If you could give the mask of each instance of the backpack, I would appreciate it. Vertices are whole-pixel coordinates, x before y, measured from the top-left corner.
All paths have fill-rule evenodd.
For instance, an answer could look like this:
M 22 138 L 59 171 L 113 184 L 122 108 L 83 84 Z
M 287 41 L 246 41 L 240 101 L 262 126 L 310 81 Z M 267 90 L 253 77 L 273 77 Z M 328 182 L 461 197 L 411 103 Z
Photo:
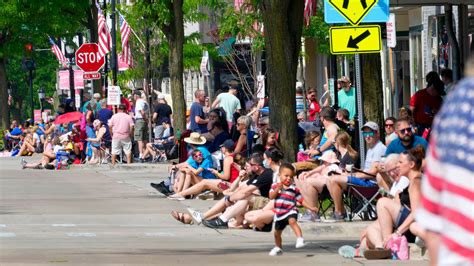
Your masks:
M 408 242 L 405 236 L 401 235 L 403 236 L 392 236 L 389 240 L 386 245 L 386 248 L 390 249 L 392 252 L 393 257 L 398 259 L 399 260 L 408 260 L 409 258 L 409 253 Z

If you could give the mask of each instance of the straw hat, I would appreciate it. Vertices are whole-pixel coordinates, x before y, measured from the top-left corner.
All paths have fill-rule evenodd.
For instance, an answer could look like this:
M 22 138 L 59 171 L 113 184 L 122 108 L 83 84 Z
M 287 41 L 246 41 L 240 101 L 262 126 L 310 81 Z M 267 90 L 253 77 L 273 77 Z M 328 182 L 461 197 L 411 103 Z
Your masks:
M 332 151 L 326 151 L 328 152 L 324 152 L 323 154 L 319 159 L 319 160 L 327 162 L 333 164 L 333 163 L 337 163 L 340 161 L 337 158 L 336 154 Z
M 200 145 L 202 145 L 206 143 L 206 141 L 205 137 L 201 136 L 201 134 L 196 132 L 192 132 L 194 133 L 191 133 L 190 137 L 184 139 L 185 142 L 189 144 Z

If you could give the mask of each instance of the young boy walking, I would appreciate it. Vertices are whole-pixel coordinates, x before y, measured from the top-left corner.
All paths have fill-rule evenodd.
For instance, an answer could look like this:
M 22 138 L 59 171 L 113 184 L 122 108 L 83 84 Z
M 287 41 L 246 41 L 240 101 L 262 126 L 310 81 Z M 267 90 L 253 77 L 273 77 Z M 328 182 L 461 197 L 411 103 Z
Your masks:
M 269 255 L 272 256 L 282 255 L 283 252 L 282 247 L 282 233 L 286 226 L 289 225 L 297 236 L 295 248 L 304 248 L 305 244 L 302 234 L 301 229 L 297 223 L 297 217 L 298 213 L 297 206 L 298 202 L 311 211 L 317 211 L 316 209 L 309 206 L 304 201 L 299 189 L 294 185 L 293 180 L 297 170 L 289 163 L 283 163 L 279 169 L 279 174 L 280 182 L 272 185 L 269 195 L 269 199 L 275 199 L 274 203 L 275 221 L 274 235 L 275 241 L 275 247 L 270 251 Z

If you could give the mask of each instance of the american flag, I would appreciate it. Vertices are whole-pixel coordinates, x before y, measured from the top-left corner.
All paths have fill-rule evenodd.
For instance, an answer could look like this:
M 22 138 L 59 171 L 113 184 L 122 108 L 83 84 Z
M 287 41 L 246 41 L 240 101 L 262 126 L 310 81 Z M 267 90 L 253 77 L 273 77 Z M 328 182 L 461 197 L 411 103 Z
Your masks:
M 311 17 L 312 16 L 315 14 L 316 10 L 316 1 L 312 0 L 305 0 L 304 16 L 304 20 L 306 27 L 308 27 L 310 23 Z
M 121 34 L 122 52 L 119 56 L 119 67 L 120 69 L 120 63 L 124 64 L 129 67 L 126 67 L 119 70 L 123 70 L 127 69 L 132 66 L 132 62 L 133 62 L 131 51 L 129 43 L 129 39 L 131 31 L 131 29 L 125 19 L 121 16 L 120 17 L 120 30 Z
M 111 38 L 111 36 L 107 28 L 106 20 L 105 17 L 100 9 L 98 7 L 98 34 L 99 44 L 98 42 L 99 49 L 98 53 L 99 57 L 99 59 L 106 55 L 110 50 Z
M 63 66 L 67 66 L 67 60 L 61 50 L 56 44 L 52 38 L 50 36 L 49 38 L 49 42 L 50 42 L 52 46 L 51 49 L 53 53 L 54 53 L 58 60 Z

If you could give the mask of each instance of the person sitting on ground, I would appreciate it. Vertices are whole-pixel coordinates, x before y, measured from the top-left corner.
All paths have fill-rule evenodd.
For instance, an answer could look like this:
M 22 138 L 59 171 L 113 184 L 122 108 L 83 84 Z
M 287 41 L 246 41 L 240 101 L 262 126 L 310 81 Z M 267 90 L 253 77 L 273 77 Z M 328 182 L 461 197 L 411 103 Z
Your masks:
M 235 155 L 233 153 L 235 143 L 229 139 L 224 142 L 221 146 L 221 150 L 224 155 L 223 167 L 223 171 L 221 172 L 211 168 L 207 169 L 218 179 L 203 179 L 191 187 L 168 197 L 171 199 L 178 200 L 184 200 L 186 196 L 196 195 L 208 189 L 209 190 L 220 193 L 229 188 L 231 185 L 237 178 L 241 169 L 240 167 L 234 160 Z
M 305 144 L 306 150 L 300 151 L 297 154 L 297 162 L 300 162 L 305 161 L 310 159 L 309 153 L 314 153 L 317 149 L 319 145 L 321 140 L 321 136 L 320 132 L 316 131 L 310 131 L 305 134 L 305 138 L 304 142 Z
M 228 132 L 224 130 L 223 126 L 227 125 L 225 121 L 223 125 L 221 121 L 210 121 L 209 123 L 211 124 L 211 128 L 209 128 L 209 132 L 205 134 L 211 134 L 213 137 L 213 139 L 209 144 L 208 148 L 209 152 L 213 153 L 217 151 L 219 151 L 219 147 L 227 140 L 231 138 Z M 209 114 L 212 114 L 212 110 L 211 113 Z
M 53 148 L 53 152 L 54 152 L 56 156 L 56 160 L 55 161 L 59 168 L 60 167 L 64 167 L 69 165 L 69 156 L 70 154 L 73 150 L 73 144 L 71 143 L 69 138 L 70 134 L 64 134 L 59 137 L 59 141 L 60 145 L 55 145 Z
M 394 199 L 384 197 L 377 201 L 377 211 L 378 219 L 367 228 L 365 241 L 361 241 L 361 247 L 367 248 L 363 255 L 367 258 L 379 259 L 388 258 L 392 255 L 384 248 L 385 245 L 392 236 L 399 236 L 403 235 L 407 237 L 408 242 L 414 243 L 415 235 L 410 231 L 410 227 L 415 220 L 414 212 L 420 203 L 421 189 L 421 179 L 422 175 L 421 171 L 422 163 L 425 155 L 423 146 L 418 146 L 410 150 L 402 152 L 399 157 L 398 166 L 399 176 L 406 176 L 410 180 L 408 188 L 397 194 Z
M 316 211 L 316 208 L 309 206 L 305 201 L 298 188 L 294 184 L 293 179 L 296 174 L 296 171 L 292 164 L 288 163 L 284 163 L 280 165 L 279 172 L 279 176 L 280 182 L 273 184 L 269 193 L 269 198 L 274 200 L 275 222 L 274 236 L 275 240 L 275 246 L 269 253 L 270 256 L 282 255 L 282 233 L 286 226 L 290 225 L 297 238 L 295 248 L 304 248 L 305 244 L 302 234 L 301 229 L 297 223 L 298 212 L 297 203 L 312 211 Z
M 25 130 L 25 131 L 22 135 L 20 151 L 18 153 L 19 156 L 30 156 L 35 153 L 36 147 L 37 144 L 33 138 L 33 134 L 31 134 L 29 129 L 27 130 Z
M 270 128 L 266 128 L 262 135 L 262 145 L 266 148 L 264 149 L 268 150 L 272 148 L 275 148 L 279 150 L 281 150 L 281 147 L 279 143 L 278 137 L 278 133 L 274 128 L 268 127 Z
M 31 169 L 39 169 L 46 168 L 46 165 L 49 164 L 56 159 L 56 156 L 53 150 L 53 145 L 58 145 L 59 143 L 59 139 L 60 138 L 56 137 L 52 140 L 50 136 L 47 136 L 45 140 L 44 146 L 44 150 L 42 155 L 42 159 L 37 163 L 28 163 L 22 158 L 20 162 L 21 162 L 22 169 L 30 168 Z
M 344 173 L 341 175 L 334 176 L 330 179 L 328 179 L 327 186 L 334 203 L 335 211 L 332 218 L 336 221 L 344 221 L 346 215 L 342 197 L 343 191 L 347 189 L 348 185 L 354 185 L 366 187 L 376 187 L 377 185 L 375 179 L 374 181 L 377 170 L 375 162 L 379 162 L 381 158 L 385 153 L 386 149 L 385 145 L 379 140 L 379 127 L 375 122 L 369 121 L 362 128 L 362 134 L 366 143 L 368 148 L 365 163 L 363 170 L 356 173 L 349 173 L 351 174 Z
M 248 148 L 247 143 L 248 139 L 247 138 L 247 134 L 250 128 L 252 121 L 252 119 L 248 116 L 242 116 L 237 119 L 237 124 L 236 128 L 239 134 L 240 134 L 236 141 L 236 145 L 234 151 L 236 153 L 240 153 L 245 157 Z
M 203 146 L 206 142 L 206 139 L 197 132 L 193 132 L 189 137 L 184 139 L 185 142 L 189 144 L 192 150 L 191 154 L 185 162 L 177 165 L 173 166 L 171 170 L 176 172 L 176 177 L 173 185 L 173 189 L 176 194 L 187 188 L 197 183 L 204 178 L 205 179 L 214 179 L 216 178 L 208 169 L 213 167 L 212 157 L 208 150 Z
M 235 227 L 243 224 L 244 215 L 249 205 L 251 205 L 251 210 L 261 209 L 269 202 L 268 195 L 273 179 L 273 173 L 271 169 L 266 169 L 263 165 L 263 154 L 253 153 L 245 166 L 245 171 L 241 171 L 239 178 L 243 179 L 250 178 L 244 183 L 240 183 L 238 188 L 233 192 L 227 195 L 219 201 L 209 210 L 206 213 L 202 214 L 193 210 L 188 210 L 192 216 L 199 224 L 202 220 L 202 224 L 208 227 L 218 229 L 224 229 L 228 228 L 228 222 L 231 218 L 235 218 Z
M 425 150 L 428 145 L 427 141 L 423 138 L 414 134 L 413 129 L 408 120 L 404 119 L 398 119 L 396 122 L 396 133 L 398 137 L 391 142 L 388 146 L 386 152 L 386 156 L 393 153 L 397 153 L 397 154 L 415 147 L 421 144 Z
M 262 209 L 248 211 L 244 216 L 247 226 L 253 225 L 254 230 L 257 231 L 270 232 L 272 228 L 272 223 L 274 216 L 274 201 L 270 200 Z M 274 148 L 264 151 L 264 167 L 273 170 L 273 184 L 278 183 L 279 179 L 278 173 L 280 165 L 284 157 L 282 152 L 277 149 Z

